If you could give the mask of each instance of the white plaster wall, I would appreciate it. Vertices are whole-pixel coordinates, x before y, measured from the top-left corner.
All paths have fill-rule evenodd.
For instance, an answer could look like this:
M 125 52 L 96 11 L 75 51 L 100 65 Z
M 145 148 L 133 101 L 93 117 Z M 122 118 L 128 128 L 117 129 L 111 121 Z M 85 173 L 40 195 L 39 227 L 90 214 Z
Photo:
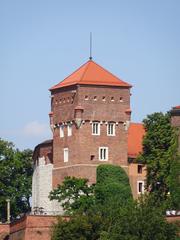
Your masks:
M 44 214 L 53 215 L 59 214 L 63 214 L 63 211 L 60 205 L 57 201 L 50 201 L 48 197 L 50 192 L 52 189 L 52 174 L 53 164 L 49 163 L 50 164 L 45 164 L 45 158 L 43 157 L 39 159 L 39 164 L 34 166 L 34 169 L 32 183 L 32 212 L 33 212 L 35 207 L 39 207 L 38 208 L 42 207 L 43 209 Z

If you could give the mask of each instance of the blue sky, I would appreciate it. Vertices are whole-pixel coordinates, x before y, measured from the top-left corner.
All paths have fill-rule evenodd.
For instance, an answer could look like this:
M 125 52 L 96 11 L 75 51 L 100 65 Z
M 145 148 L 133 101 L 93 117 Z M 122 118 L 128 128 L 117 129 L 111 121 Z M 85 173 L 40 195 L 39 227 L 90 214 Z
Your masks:
M 158 111 L 166 112 L 173 106 L 180 105 L 180 0 L 153 0 L 149 1 L 143 0 L 93 0 L 89 1 L 83 0 L 5 0 L 0 0 L 0 79 L 1 87 L 0 102 L 1 106 L 0 131 L 0 137 L 13 142 L 19 149 L 32 148 L 40 142 L 51 137 L 48 114 L 50 110 L 50 94 L 48 90 L 51 86 L 59 82 L 89 59 L 89 33 L 93 31 L 93 59 L 114 74 L 133 85 L 131 101 L 132 115 L 132 121 L 139 122 L 148 114 Z

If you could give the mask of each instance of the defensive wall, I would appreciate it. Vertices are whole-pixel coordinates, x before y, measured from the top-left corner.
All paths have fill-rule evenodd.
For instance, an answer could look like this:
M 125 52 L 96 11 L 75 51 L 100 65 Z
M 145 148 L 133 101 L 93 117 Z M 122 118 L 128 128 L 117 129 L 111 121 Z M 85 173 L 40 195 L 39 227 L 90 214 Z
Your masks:
M 39 240 L 40 238 L 44 240 L 51 240 L 51 235 L 52 227 L 57 221 L 57 216 L 52 216 L 32 215 L 28 215 L 15 222 L 10 224 L 0 224 L 0 240 L 33 240 Z M 177 222 L 180 226 L 180 216 L 167 216 L 166 218 L 168 222 Z M 64 216 L 64 219 L 66 220 L 70 219 L 66 216 Z

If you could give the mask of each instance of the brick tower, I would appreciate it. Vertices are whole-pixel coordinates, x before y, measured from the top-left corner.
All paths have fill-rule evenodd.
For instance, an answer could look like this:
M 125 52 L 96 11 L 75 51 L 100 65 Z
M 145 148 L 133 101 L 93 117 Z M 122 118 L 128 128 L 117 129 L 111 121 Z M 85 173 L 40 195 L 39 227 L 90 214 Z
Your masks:
M 52 172 L 53 187 L 62 182 L 65 176 L 85 177 L 89 179 L 90 183 L 96 182 L 96 168 L 99 164 L 108 163 L 119 165 L 126 169 L 128 168 L 127 155 L 127 139 L 128 133 L 127 131 L 130 120 L 131 111 L 130 110 L 130 91 L 131 85 L 121 80 L 103 68 L 93 61 L 91 59 L 83 65 L 69 76 L 59 83 L 51 88 L 51 104 L 50 123 L 53 134 L 53 174 Z

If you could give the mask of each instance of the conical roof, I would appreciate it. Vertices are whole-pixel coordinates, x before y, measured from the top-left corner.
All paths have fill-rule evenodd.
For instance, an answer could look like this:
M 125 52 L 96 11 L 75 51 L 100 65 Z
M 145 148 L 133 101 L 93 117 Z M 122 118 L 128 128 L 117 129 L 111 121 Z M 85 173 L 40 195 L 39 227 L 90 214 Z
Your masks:
M 78 84 L 93 85 L 115 86 L 126 87 L 131 87 L 131 85 L 123 81 L 93 61 L 91 60 L 89 60 L 79 68 L 66 78 L 62 81 L 56 85 L 49 89 L 52 90 L 53 90 L 64 87 Z

